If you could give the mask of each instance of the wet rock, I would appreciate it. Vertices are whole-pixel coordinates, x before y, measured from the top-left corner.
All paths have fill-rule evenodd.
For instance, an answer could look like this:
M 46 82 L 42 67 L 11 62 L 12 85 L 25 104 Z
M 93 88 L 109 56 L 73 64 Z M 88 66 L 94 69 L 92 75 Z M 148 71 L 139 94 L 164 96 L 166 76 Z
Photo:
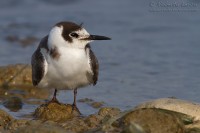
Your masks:
M 186 133 L 200 133 L 200 128 L 194 128 L 192 129 L 187 129 Z
M 170 133 L 170 130 L 178 133 L 182 133 L 184 129 L 182 121 L 175 114 L 171 114 L 166 111 L 161 110 L 157 109 L 140 109 L 128 112 L 120 113 L 120 109 L 108 107 L 101 108 L 97 114 L 93 114 L 88 116 L 67 117 L 62 117 L 66 112 L 66 107 L 67 105 L 55 103 L 50 103 L 41 106 L 37 109 L 43 108 L 38 112 L 41 114 L 42 118 L 38 118 L 41 120 L 13 120 L 9 122 L 6 127 L 7 130 L 16 133 L 23 132 L 27 133 L 54 132 L 61 132 L 80 133 L 84 132 L 89 133 L 93 133 L 100 132 L 98 133 L 107 132 L 111 132 L 120 133 L 118 132 L 127 133 L 147 133 L 151 132 L 156 133 L 162 129 L 162 133 L 165 133 L 165 129 Z M 70 114 L 72 110 L 71 105 L 68 106 Z M 52 109 L 55 110 L 55 108 L 59 110 L 53 111 L 55 115 L 52 115 Z M 46 110 L 42 112 L 40 112 L 41 110 Z M 37 114 L 37 110 L 36 110 L 35 114 Z M 61 109 L 64 112 L 60 112 Z M 54 121 L 48 121 L 52 119 Z M 104 128 L 108 126 L 110 128 Z M 62 118 L 57 119 L 61 116 Z M 113 121 L 110 123 L 109 121 Z
M 68 120 L 61 124 L 67 131 L 72 132 L 81 132 L 95 133 L 99 131 L 102 132 L 101 127 L 102 125 L 106 125 L 106 123 L 111 117 L 116 115 L 120 112 L 119 109 L 108 107 L 104 107 L 106 108 L 99 109 L 101 110 L 99 114 L 92 114 L 88 116 L 76 117 L 75 117 L 72 119 Z
M 102 117 L 99 116 L 95 114 L 92 114 L 92 115 L 85 117 L 84 116 L 80 117 L 73 117 L 73 118 L 66 121 L 62 123 L 60 123 L 61 126 L 69 132 L 72 133 L 70 132 L 80 133 L 95 129 L 101 126 L 101 123 Z
M 130 128 L 131 124 L 134 129 L 134 127 L 138 127 L 140 128 L 140 132 L 149 133 L 184 133 L 185 131 L 184 124 L 180 118 L 175 115 L 168 112 L 164 110 L 158 109 L 139 109 L 130 112 L 125 115 L 117 120 L 114 124 L 115 126 L 120 127 L 124 130 L 121 130 L 124 132 L 128 130 L 129 131 L 131 131 L 126 128 L 128 127 Z
M 97 115 L 93 114 L 89 116 L 83 121 L 91 128 L 94 128 L 98 126 L 99 124 L 100 126 L 100 123 L 102 119 L 102 118 Z
M 2 129 L 0 129 L 0 133 L 10 133 L 12 132 Z
M 12 116 L 11 116 L 6 112 L 2 110 L 0 110 L 0 129 L 5 128 L 8 124 L 8 123 L 14 119 Z
M 124 126 L 123 130 L 122 128 L 122 133 L 148 133 L 146 132 L 145 132 L 143 128 L 139 125 L 133 122 L 130 122 L 128 125 Z
M 119 110 L 121 109 L 109 107 L 104 107 L 100 109 L 98 113 L 98 115 L 105 117 L 106 116 L 112 116 L 110 117 L 118 115 L 121 111 Z
M 84 120 L 86 118 L 82 117 L 75 117 L 71 119 L 66 121 L 65 122 L 60 124 L 61 126 L 69 132 L 75 133 L 84 132 L 88 130 L 89 128 L 90 130 L 90 128 Z
M 189 124 L 185 126 L 187 130 L 187 133 L 200 133 L 200 122 L 199 121 L 195 121 L 191 124 Z
M 56 122 L 61 121 L 65 121 L 69 119 L 79 115 L 79 112 L 75 111 L 77 110 L 72 110 L 72 105 L 66 104 L 68 105 L 64 104 L 55 102 L 50 102 L 46 104 L 44 104 L 42 105 L 35 110 L 34 114 L 35 118 L 37 118 L 43 120 L 47 120 L 58 121 Z
M 104 102 L 92 102 L 90 105 L 94 108 L 99 108 L 103 106 Z
M 78 102 L 86 103 L 87 104 L 94 108 L 99 108 L 103 106 L 104 102 L 97 102 L 92 99 L 86 98 L 78 100 Z
M 3 103 L 4 106 L 11 111 L 15 112 L 19 111 L 22 107 L 23 105 L 22 100 L 18 97 L 10 97 L 6 99 Z
M 31 67 L 30 65 L 22 64 L 18 64 L 14 65 L 2 66 L 0 68 L 0 100 L 4 100 L 9 98 L 12 97 L 19 97 L 19 98 L 24 100 L 25 101 L 22 101 L 26 103 L 26 99 L 32 98 L 43 99 L 43 100 L 48 98 L 50 92 L 46 89 L 42 89 L 35 87 L 34 88 L 32 84 L 31 71 Z
M 135 107 L 134 109 L 145 108 L 158 108 L 174 111 L 188 115 L 194 118 L 195 121 L 199 121 L 200 119 L 200 104 L 184 100 L 171 98 L 160 98 L 162 99 L 158 99 L 143 103 Z
M 28 133 L 41 132 L 58 132 L 83 133 L 81 132 L 90 133 L 101 133 L 105 132 L 122 133 L 175 133 L 173 132 L 180 133 L 198 133 L 200 124 L 191 117 L 182 113 L 177 112 L 163 109 L 149 108 L 141 108 L 133 109 L 129 111 L 121 112 L 118 108 L 106 107 L 99 109 L 98 113 L 87 116 L 79 116 L 73 113 L 72 112 L 72 106 L 70 105 L 61 104 L 54 102 L 49 102 L 51 103 L 44 104 L 37 108 L 34 114 L 37 119 L 33 120 L 19 120 L 13 119 L 3 126 L 2 130 L 6 128 L 6 131 L 17 133 L 22 132 Z
M 21 127 L 14 132 L 15 133 L 66 133 L 66 129 L 65 131 L 64 128 L 60 127 L 57 123 L 50 121 L 46 121 L 44 122 L 36 120 L 31 121 L 27 122 L 25 126 L 23 127 Z
M 19 42 L 23 47 L 25 47 L 34 43 L 38 40 L 36 37 L 31 36 L 27 36 L 27 37 L 20 39 Z
M 93 102 L 95 100 L 87 98 L 82 98 L 84 99 L 79 99 L 78 102 L 87 103 Z
M 26 36 L 22 38 L 16 35 L 10 35 L 5 38 L 5 40 L 6 40 L 13 43 L 13 42 L 18 43 L 23 47 L 25 47 L 32 44 L 38 40 L 36 37 L 32 36 Z
M 17 97 L 23 101 L 23 103 L 28 104 L 33 104 L 44 103 L 44 101 L 48 98 L 50 93 L 49 90 L 45 89 L 41 89 L 33 87 L 27 86 L 16 86 L 14 87 L 10 87 L 6 89 L 4 88 L 0 88 L 0 100 L 4 102 L 4 106 L 6 106 L 9 108 L 10 106 L 9 105 L 7 106 L 7 103 L 8 103 L 12 102 L 9 100 L 15 100 L 10 97 Z M 31 102 L 30 98 L 31 99 L 37 99 L 38 102 Z M 19 104 L 18 108 L 19 107 L 18 109 L 20 109 L 20 104 L 19 102 L 18 106 Z
M 10 42 L 15 42 L 19 40 L 20 39 L 16 36 L 12 35 L 8 35 L 5 39 Z
M 33 88 L 32 81 L 32 77 L 31 66 L 27 64 L 17 64 L 15 65 L 1 66 L 0 69 L 0 95 L 7 95 L 12 94 L 12 91 L 15 94 L 19 92 L 15 91 L 16 90 L 20 90 L 25 91 L 24 95 L 25 98 L 25 96 L 30 97 L 25 94 L 27 92 L 32 95 L 39 96 L 38 98 L 46 98 L 49 96 L 43 93 L 45 93 L 48 91 L 45 89 L 41 89 L 34 87 Z M 37 92 L 40 91 L 40 93 Z M 41 96 L 42 95 L 44 96 Z
M 18 128 L 26 126 L 26 124 L 29 120 L 22 119 L 16 120 L 18 119 L 14 119 L 8 123 L 5 127 L 5 129 L 12 132 L 18 129 Z
M 6 98 L 8 97 L 15 96 L 25 100 L 28 100 L 27 102 L 29 101 L 28 99 L 32 98 L 36 98 L 41 100 L 42 99 L 47 99 L 49 97 L 50 91 L 47 89 L 43 89 L 31 86 L 23 85 L 16 86 L 15 84 L 15 86 L 11 86 L 7 89 L 6 90 L 5 96 Z
M 58 132 L 83 133 L 81 132 L 90 133 L 101 133 L 105 132 L 122 133 L 179 133 L 200 133 L 200 123 L 197 114 L 198 109 L 199 105 L 191 103 L 186 101 L 175 99 L 167 99 L 167 101 L 162 99 L 163 100 L 157 100 L 157 102 L 150 102 L 144 103 L 128 111 L 121 112 L 119 108 L 105 107 L 99 109 L 98 113 L 92 114 L 88 116 L 80 116 L 76 109 L 72 114 L 72 106 L 60 103 L 53 102 L 42 105 L 35 110 L 34 115 L 36 119 L 32 120 L 18 120 L 13 118 L 1 109 L 0 112 L 0 132 L 8 132 L 17 133 L 21 132 L 34 133 Z M 20 104 L 20 97 L 8 97 L 11 98 L 7 100 L 3 103 L 9 105 L 8 103 L 13 100 Z M 85 101 L 93 103 L 94 101 L 90 99 L 85 99 Z M 17 91 L 13 91 L 16 96 Z M 190 106 L 190 109 L 185 108 Z M 12 93 L 8 93 L 9 96 Z M 184 114 L 185 111 L 188 114 Z M 26 93 L 23 94 L 26 95 Z M 190 112 L 187 111 L 190 110 Z
M 32 85 L 31 71 L 31 67 L 30 65 L 22 64 L 18 64 L 14 65 L 2 66 L 0 68 L 0 84 L 1 86 L 5 86 L 6 88 L 6 86 L 19 85 Z

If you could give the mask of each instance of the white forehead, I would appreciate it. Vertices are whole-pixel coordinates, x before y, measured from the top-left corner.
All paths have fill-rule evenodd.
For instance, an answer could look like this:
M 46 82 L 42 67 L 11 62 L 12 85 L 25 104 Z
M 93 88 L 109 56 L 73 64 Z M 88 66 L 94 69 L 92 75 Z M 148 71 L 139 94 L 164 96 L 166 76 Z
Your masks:
M 85 35 L 86 36 L 90 34 L 83 28 L 80 29 L 76 31 L 73 31 L 80 35 L 84 36 Z

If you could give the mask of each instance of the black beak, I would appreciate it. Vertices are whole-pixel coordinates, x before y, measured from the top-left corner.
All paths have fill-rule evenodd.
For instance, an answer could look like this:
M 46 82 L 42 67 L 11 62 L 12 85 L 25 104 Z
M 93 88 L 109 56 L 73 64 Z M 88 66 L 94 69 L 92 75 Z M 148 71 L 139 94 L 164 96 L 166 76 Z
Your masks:
M 111 40 L 111 38 L 103 36 L 95 35 L 90 35 L 90 36 L 84 39 L 85 40 Z

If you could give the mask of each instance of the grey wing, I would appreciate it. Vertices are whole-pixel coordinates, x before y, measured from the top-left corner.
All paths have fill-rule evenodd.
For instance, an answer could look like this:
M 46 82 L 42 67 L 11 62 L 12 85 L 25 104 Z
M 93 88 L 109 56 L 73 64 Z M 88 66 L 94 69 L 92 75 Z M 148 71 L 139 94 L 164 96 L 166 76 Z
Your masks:
M 39 49 L 37 49 L 32 56 L 31 64 L 32 66 L 32 82 L 34 86 L 37 86 L 44 76 L 46 74 L 47 70 L 47 64 L 46 60 L 42 54 Z
M 89 63 L 91 63 L 91 67 L 93 72 L 93 85 L 96 85 L 98 78 L 99 70 L 99 66 L 98 61 L 92 50 L 89 48 L 89 54 L 91 62 Z

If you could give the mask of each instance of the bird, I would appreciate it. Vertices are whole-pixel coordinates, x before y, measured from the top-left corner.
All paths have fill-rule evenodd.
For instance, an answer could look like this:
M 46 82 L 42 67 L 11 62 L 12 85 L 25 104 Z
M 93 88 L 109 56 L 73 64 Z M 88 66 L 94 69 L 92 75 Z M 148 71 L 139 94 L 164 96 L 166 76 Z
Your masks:
M 54 88 L 54 92 L 53 97 L 50 102 L 57 102 L 59 103 L 56 97 L 57 90 L 73 90 L 74 94 L 73 105 L 72 103 L 73 110 L 80 112 L 78 108 L 76 103 L 77 89 L 90 85 L 96 85 L 98 80 L 99 70 L 99 64 L 97 58 L 91 48 L 90 43 L 95 40 L 111 40 L 111 38 L 104 36 L 97 35 L 93 35 L 89 34 L 82 24 L 77 24 L 73 22 L 66 21 L 62 21 L 54 25 L 48 34 L 43 38 L 41 40 L 37 48 L 34 52 L 31 59 L 32 71 L 32 82 L 34 86 L 42 88 Z

